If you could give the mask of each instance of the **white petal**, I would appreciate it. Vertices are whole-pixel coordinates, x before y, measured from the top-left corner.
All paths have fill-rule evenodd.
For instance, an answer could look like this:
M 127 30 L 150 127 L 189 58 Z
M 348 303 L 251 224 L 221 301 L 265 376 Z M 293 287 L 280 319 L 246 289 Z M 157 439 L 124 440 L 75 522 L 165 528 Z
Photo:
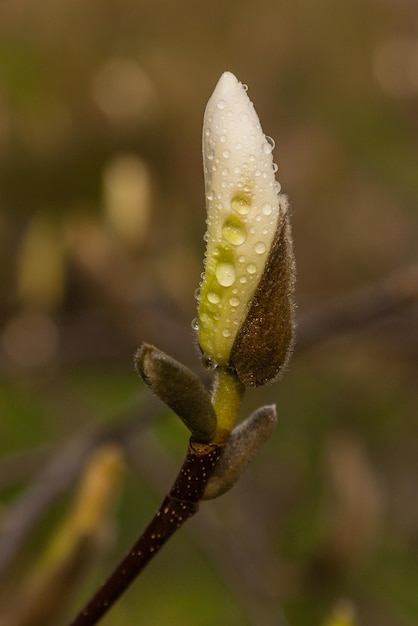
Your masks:
M 206 107 L 203 129 L 203 152 L 207 209 L 207 251 L 205 277 L 202 285 L 199 312 L 199 342 L 203 350 L 221 364 L 227 363 L 230 350 L 237 332 L 245 317 L 248 304 L 261 278 L 281 213 L 286 210 L 287 205 L 283 196 L 278 195 L 281 186 L 275 181 L 272 152 L 275 143 L 264 135 L 257 115 L 244 87 L 231 72 L 225 72 L 221 77 Z

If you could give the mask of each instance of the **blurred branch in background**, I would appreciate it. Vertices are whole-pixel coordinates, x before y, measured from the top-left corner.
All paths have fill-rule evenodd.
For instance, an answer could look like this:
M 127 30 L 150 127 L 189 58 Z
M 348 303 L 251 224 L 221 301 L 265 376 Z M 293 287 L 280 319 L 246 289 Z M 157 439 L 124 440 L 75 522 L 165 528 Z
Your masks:
M 418 265 L 405 268 L 381 280 L 348 294 L 343 295 L 334 301 L 300 315 L 298 321 L 298 329 L 297 350 L 302 350 L 334 338 L 348 334 L 352 334 L 386 320 L 401 319 L 411 311 L 418 315 Z M 412 332 L 411 336 L 405 337 L 401 347 L 407 350 L 414 345 Z
M 111 425 L 100 429 L 90 427 L 86 433 L 79 433 L 71 440 L 58 448 L 40 471 L 35 479 L 31 480 L 32 471 L 27 468 L 28 475 L 24 478 L 29 481 L 29 486 L 23 493 L 3 514 L 0 520 L 0 577 L 5 574 L 10 563 L 36 525 L 56 499 L 66 493 L 78 478 L 91 454 L 98 448 L 107 443 L 119 444 L 122 449 L 132 444 L 155 416 L 154 399 L 150 398 L 147 402 L 132 409 L 126 414 L 117 416 Z M 7 459 L 0 461 L 0 467 L 2 475 L 6 474 L 9 463 Z M 26 460 L 22 452 L 20 463 L 25 466 Z M 32 456 L 30 450 L 27 455 Z
M 71 598 L 82 582 L 84 573 L 88 570 L 95 553 L 106 545 L 109 532 L 110 509 L 114 502 L 121 479 L 123 456 L 120 449 L 115 445 L 106 444 L 99 447 L 90 453 L 72 506 L 61 526 L 49 540 L 47 548 L 18 586 L 18 591 L 5 588 L 5 609 L 0 611 L 0 623 L 9 626 L 37 626 L 57 623 L 57 619 L 63 614 Z
M 94 311 L 70 317 L 60 316 L 51 318 L 43 314 L 25 313 L 11 319 L 3 330 L 0 346 L 0 362 L 6 372 L 11 358 L 14 366 L 29 368 L 43 364 L 52 358 L 56 362 L 64 365 L 82 363 L 99 357 L 113 359 L 118 355 L 120 360 L 130 347 L 138 345 L 147 334 L 154 335 L 157 326 L 164 341 L 168 343 L 183 337 L 186 344 L 190 342 L 182 314 L 172 303 L 167 301 L 162 305 L 152 301 L 144 302 L 135 287 L 137 269 L 121 251 L 92 264 L 83 258 L 81 250 L 77 254 L 77 261 L 88 276 L 90 283 L 105 305 L 103 312 Z M 311 311 L 299 313 L 297 324 L 297 334 L 296 353 L 338 337 L 354 334 L 389 322 L 389 331 L 385 332 L 385 344 L 398 345 L 397 351 L 414 354 L 418 350 L 413 331 L 416 323 L 418 295 L 418 266 L 412 266 L 399 271 L 386 278 L 342 296 Z M 94 238 L 89 227 L 89 236 L 86 242 L 91 256 Z M 142 324 L 138 321 L 138 310 L 141 310 Z M 127 289 L 125 282 L 133 287 Z M 396 326 L 396 320 L 400 321 L 400 325 Z M 395 338 L 391 342 L 391 332 Z M 412 313 L 411 321 L 406 322 Z

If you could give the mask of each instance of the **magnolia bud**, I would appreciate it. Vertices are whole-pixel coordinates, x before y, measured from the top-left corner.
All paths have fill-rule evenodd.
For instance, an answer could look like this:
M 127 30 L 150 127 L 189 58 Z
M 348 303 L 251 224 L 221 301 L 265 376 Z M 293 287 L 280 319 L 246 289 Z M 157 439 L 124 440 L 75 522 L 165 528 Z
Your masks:
M 227 492 L 238 480 L 246 468 L 255 457 L 264 444 L 272 434 L 276 426 L 277 420 L 276 409 L 274 405 L 259 408 L 237 427 L 232 432 L 226 443 L 219 461 L 206 486 L 203 499 L 213 499 Z
M 275 179 L 276 167 L 272 160 L 273 140 L 264 135 L 257 115 L 244 87 L 231 72 L 225 72 L 221 77 L 206 107 L 203 129 L 203 152 L 207 210 L 207 246 L 204 277 L 200 291 L 198 313 L 198 339 L 206 362 L 214 367 L 218 365 L 234 369 L 242 382 L 252 387 L 274 379 L 286 363 L 293 339 L 293 310 L 294 264 L 286 198 L 280 194 L 280 185 Z
M 185 366 L 160 350 L 151 345 L 144 343 L 135 356 L 136 369 L 144 381 L 159 398 L 172 410 L 178 415 L 190 431 L 196 441 L 206 443 L 212 441 L 215 435 L 217 426 L 216 415 L 209 395 L 197 376 Z

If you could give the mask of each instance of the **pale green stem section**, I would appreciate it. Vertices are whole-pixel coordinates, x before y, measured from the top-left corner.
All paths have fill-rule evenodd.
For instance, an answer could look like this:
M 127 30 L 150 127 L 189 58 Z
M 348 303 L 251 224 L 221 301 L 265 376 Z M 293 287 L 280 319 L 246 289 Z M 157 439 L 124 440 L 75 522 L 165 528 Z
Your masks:
M 236 375 L 227 371 L 220 367 L 216 371 L 215 385 L 212 397 L 212 401 L 217 417 L 218 424 L 215 442 L 222 443 L 227 439 L 234 426 L 245 388 Z

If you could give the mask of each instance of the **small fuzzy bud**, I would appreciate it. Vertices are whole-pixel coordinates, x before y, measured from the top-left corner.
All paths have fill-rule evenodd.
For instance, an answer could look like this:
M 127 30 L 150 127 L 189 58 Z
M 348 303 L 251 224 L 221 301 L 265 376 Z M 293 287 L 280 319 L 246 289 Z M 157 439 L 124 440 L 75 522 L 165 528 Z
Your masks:
M 243 472 L 274 431 L 277 421 L 275 406 L 260 407 L 248 418 L 233 430 L 225 445 L 223 452 L 205 490 L 204 499 L 213 499 L 227 492 L 237 481 Z
M 191 433 L 194 440 L 203 443 L 209 443 L 214 439 L 217 426 L 217 418 L 208 393 L 198 377 L 185 366 L 150 344 L 144 344 L 135 355 L 135 362 L 138 372 L 144 381 L 159 398 L 173 411 L 179 416 Z

